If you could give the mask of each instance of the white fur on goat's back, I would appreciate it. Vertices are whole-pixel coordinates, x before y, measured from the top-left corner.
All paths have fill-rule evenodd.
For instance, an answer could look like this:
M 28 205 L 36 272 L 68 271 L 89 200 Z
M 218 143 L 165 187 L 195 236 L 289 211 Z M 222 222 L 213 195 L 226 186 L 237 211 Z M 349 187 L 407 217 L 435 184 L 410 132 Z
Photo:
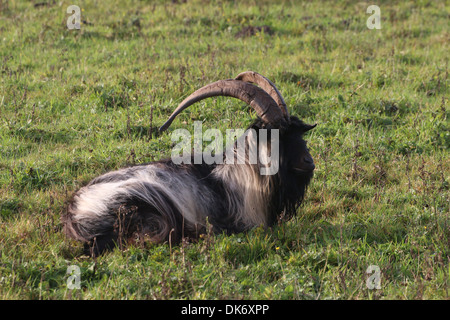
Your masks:
M 180 171 L 175 174 L 160 166 L 151 164 L 130 169 L 123 169 L 105 174 L 97 178 L 98 183 L 92 183 L 80 189 L 74 197 L 73 202 L 72 220 L 78 224 L 81 230 L 88 234 L 93 227 L 97 229 L 106 229 L 114 223 L 115 217 L 110 208 L 117 208 L 128 199 L 137 198 L 153 206 L 162 214 L 166 213 L 172 209 L 169 204 L 165 204 L 163 196 L 169 200 L 183 216 L 185 226 L 194 228 L 198 225 L 204 226 L 205 218 L 210 210 L 211 198 L 211 191 L 202 184 L 197 182 L 196 178 L 186 172 Z M 151 186 L 153 190 L 157 189 L 160 192 L 151 192 L 147 186 Z M 115 181 L 114 177 L 120 177 L 119 181 Z M 167 229 L 160 232 L 167 232 Z

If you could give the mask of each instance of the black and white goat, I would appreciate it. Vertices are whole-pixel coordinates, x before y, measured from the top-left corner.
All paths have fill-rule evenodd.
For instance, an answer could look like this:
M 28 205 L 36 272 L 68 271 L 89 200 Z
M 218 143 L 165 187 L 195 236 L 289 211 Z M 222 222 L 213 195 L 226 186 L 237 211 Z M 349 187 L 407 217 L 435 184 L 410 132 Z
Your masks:
M 129 167 L 101 175 L 76 192 L 63 219 L 64 229 L 68 236 L 85 242 L 96 254 L 128 239 L 138 238 L 158 242 L 168 241 L 177 242 L 184 237 L 195 237 L 204 232 L 208 222 L 215 232 L 238 233 L 260 225 L 267 227 L 274 224 L 281 216 L 289 217 L 295 214 L 298 206 L 313 175 L 314 163 L 302 135 L 315 126 L 304 123 L 296 117 L 290 117 L 285 102 L 274 84 L 258 73 L 249 71 L 241 73 L 234 79 L 217 81 L 197 90 L 183 101 L 160 130 L 166 130 L 177 115 L 192 104 L 206 98 L 216 96 L 227 96 L 239 99 L 247 103 L 256 111 L 258 118 L 250 127 L 256 131 L 255 143 L 259 143 L 258 137 L 260 129 L 266 129 L 270 133 L 279 129 L 279 168 L 277 173 L 272 175 L 262 175 L 259 170 L 264 165 L 259 160 L 255 163 L 229 164 L 225 161 L 221 164 L 176 164 L 170 159 Z M 257 146 L 271 151 L 271 140 L 264 145 Z

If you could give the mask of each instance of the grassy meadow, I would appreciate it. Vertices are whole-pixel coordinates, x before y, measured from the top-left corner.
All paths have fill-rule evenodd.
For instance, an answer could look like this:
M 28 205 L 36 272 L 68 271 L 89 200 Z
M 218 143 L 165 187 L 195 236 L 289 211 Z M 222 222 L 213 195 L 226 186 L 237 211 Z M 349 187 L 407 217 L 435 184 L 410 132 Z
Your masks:
M 265 1 L 50 1 L 0 0 L 0 299 L 448 299 L 450 288 L 450 133 L 448 101 L 449 87 L 449 4 L 445 1 Z M 234 77 L 244 70 L 255 70 L 272 80 L 282 93 L 291 113 L 318 127 L 305 136 L 316 164 L 315 175 L 297 217 L 266 230 L 262 228 L 231 236 L 208 234 L 197 241 L 183 241 L 181 245 L 137 243 L 94 259 L 84 255 L 82 244 L 64 238 L 60 219 L 73 192 L 93 178 L 109 170 L 169 157 L 171 153 L 171 130 L 184 127 L 193 132 L 193 121 L 203 121 L 203 128 L 245 128 L 256 115 L 238 100 L 225 98 L 209 99 L 194 105 L 180 115 L 166 134 L 157 131 L 182 99 L 208 82 Z M 381 29 L 369 29 L 365 23 L 370 16 L 365 9 L 375 3 L 381 9 Z M 81 29 L 67 29 L 68 6 L 77 4 L 81 9 Z M 73 264 L 81 268 L 81 288 L 69 290 L 67 268 Z M 368 289 L 367 282 L 373 274 L 366 272 L 370 265 L 379 267 L 380 289 Z

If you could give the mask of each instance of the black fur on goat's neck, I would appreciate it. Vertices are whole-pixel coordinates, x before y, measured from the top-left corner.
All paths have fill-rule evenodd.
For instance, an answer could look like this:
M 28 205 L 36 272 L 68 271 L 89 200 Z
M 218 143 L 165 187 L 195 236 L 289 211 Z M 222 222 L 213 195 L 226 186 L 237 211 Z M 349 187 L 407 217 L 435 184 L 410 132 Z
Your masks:
M 268 224 L 274 224 L 281 219 L 288 219 L 294 216 L 303 199 L 308 186 L 313 176 L 313 172 L 307 173 L 300 173 L 295 171 L 292 164 L 299 155 L 303 148 L 306 148 L 306 142 L 303 138 L 303 134 L 311 128 L 301 120 L 296 117 L 292 116 L 288 125 L 280 128 L 280 135 L 279 154 L 280 158 L 279 171 L 273 178 L 273 184 L 275 189 L 272 194 L 272 198 L 269 204 L 270 211 L 268 219 Z M 250 127 L 252 129 L 269 129 L 261 119 L 257 119 Z M 270 132 L 269 130 L 268 143 L 270 143 Z

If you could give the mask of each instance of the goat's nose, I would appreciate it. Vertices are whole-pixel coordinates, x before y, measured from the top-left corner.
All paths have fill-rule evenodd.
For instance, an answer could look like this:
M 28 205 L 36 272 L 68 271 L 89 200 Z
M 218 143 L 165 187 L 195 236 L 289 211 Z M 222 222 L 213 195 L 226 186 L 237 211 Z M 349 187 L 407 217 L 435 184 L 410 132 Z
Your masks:
M 311 157 L 305 156 L 303 159 L 304 162 L 310 164 L 312 164 L 313 163 L 313 159 Z

